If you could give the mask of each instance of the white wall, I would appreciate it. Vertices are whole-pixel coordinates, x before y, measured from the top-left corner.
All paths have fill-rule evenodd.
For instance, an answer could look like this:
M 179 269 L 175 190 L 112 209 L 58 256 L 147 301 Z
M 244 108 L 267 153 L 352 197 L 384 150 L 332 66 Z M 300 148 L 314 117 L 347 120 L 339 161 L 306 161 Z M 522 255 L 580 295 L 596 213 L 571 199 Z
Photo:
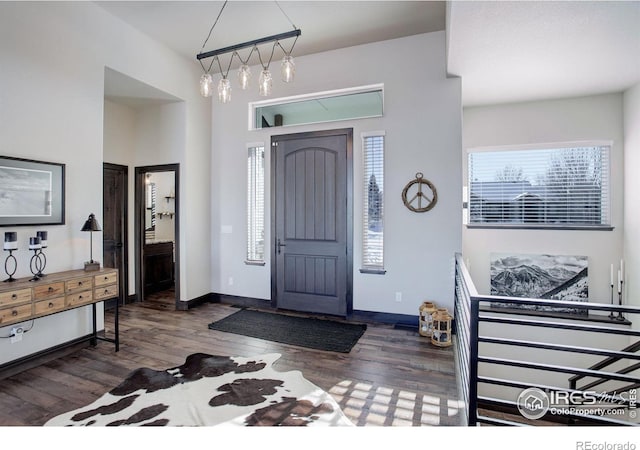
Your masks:
M 623 236 L 626 225 L 623 221 L 623 148 L 623 106 L 621 93 L 577 98 L 466 108 L 463 113 L 464 180 L 466 186 L 466 149 L 478 147 L 593 140 L 613 140 L 611 156 L 611 205 L 613 231 L 531 230 L 463 229 L 463 256 L 469 263 L 471 275 L 479 292 L 486 294 L 490 292 L 490 252 L 569 254 L 589 256 L 589 301 L 610 303 L 609 277 L 611 264 L 617 267 L 623 255 Z M 596 347 L 619 350 L 629 343 L 628 337 L 614 337 L 593 333 L 570 333 L 554 330 L 519 327 L 515 337 L 511 328 L 495 324 L 484 324 L 482 333 L 488 336 L 506 337 L 587 347 Z M 487 355 L 552 364 L 587 368 L 602 357 L 527 349 L 515 347 L 484 345 L 482 351 Z M 491 365 L 481 365 L 479 371 L 483 375 L 568 387 L 568 375 L 560 373 L 542 373 L 530 370 L 519 370 Z M 508 390 L 497 386 L 481 385 L 481 394 L 515 400 L 520 390 Z M 631 320 L 637 322 L 637 316 Z
M 624 93 L 624 231 L 624 257 L 627 263 L 626 272 L 627 276 L 625 285 L 626 295 L 630 305 L 640 308 L 640 178 L 637 173 L 640 166 L 640 83 Z M 640 325 L 638 319 L 634 323 L 634 329 L 640 329 Z
M 271 135 L 354 127 L 354 309 L 417 315 L 420 303 L 427 299 L 453 310 L 453 257 L 461 248 L 461 119 L 460 80 L 445 78 L 445 33 L 439 32 L 354 47 L 296 58 L 296 81 L 288 86 L 278 80 L 279 61 L 274 61 L 270 69 L 274 72 L 273 98 L 381 83 L 385 85 L 385 117 L 249 131 L 247 102 L 260 100 L 255 83 L 259 67 L 252 67 L 254 82 L 253 89 L 242 91 L 233 84 L 231 104 L 219 104 L 216 98 L 213 103 L 212 218 L 212 292 L 266 299 L 270 298 L 270 264 L 268 251 L 266 266 L 248 266 L 244 264 L 246 249 L 246 143 L 263 142 L 268 148 Z M 359 270 L 361 257 L 362 157 L 361 132 L 380 130 L 386 131 L 385 192 L 385 275 L 360 274 Z M 429 212 L 420 214 L 409 211 L 402 203 L 400 195 L 404 185 L 414 178 L 418 171 L 434 183 L 438 191 L 438 205 Z M 266 223 L 270 223 L 269 190 L 267 188 Z M 266 186 L 270 185 L 270 163 L 267 159 Z M 395 302 L 395 292 L 402 292 L 402 302 Z M 266 241 L 271 242 L 271 232 L 267 224 Z
M 105 99 L 104 103 L 103 130 L 103 157 L 105 162 L 122 165 L 128 167 L 128 178 L 127 182 L 128 190 L 128 218 L 127 231 L 130 241 L 128 247 L 128 256 L 129 270 L 128 277 L 129 283 L 127 295 L 135 294 L 135 266 L 134 221 L 135 173 L 133 159 L 135 152 L 136 129 L 138 118 L 138 113 L 134 108 Z
M 463 113 L 464 181 L 466 186 L 466 149 L 477 147 L 599 140 L 613 140 L 611 155 L 611 208 L 613 231 L 468 229 L 463 226 L 463 255 L 469 262 L 471 275 L 479 292 L 488 294 L 490 290 L 489 258 L 491 252 L 573 255 L 583 255 L 588 257 L 590 301 L 608 303 L 610 299 L 609 277 L 611 263 L 616 269 L 622 256 L 623 224 L 623 122 L 621 93 L 597 96 L 470 108 L 465 108 Z
M 104 161 L 127 166 L 129 175 L 128 183 L 129 219 L 128 229 L 129 237 L 129 294 L 135 294 L 135 252 L 134 239 L 135 205 L 134 201 L 135 191 L 135 167 L 153 165 L 172 164 L 181 160 L 185 145 L 186 102 L 155 103 L 130 106 L 122 102 L 105 99 L 104 108 Z M 164 197 L 171 189 L 175 190 L 173 173 L 167 174 L 169 180 L 160 180 L 158 195 L 158 211 L 169 210 L 175 212 L 175 200 L 168 205 Z M 167 216 L 159 221 L 155 239 L 175 240 L 174 223 L 176 219 Z M 154 173 L 152 177 L 161 177 L 160 173 Z M 180 298 L 187 299 L 184 295 Z
M 209 102 L 199 97 L 197 81 L 199 75 L 197 62 L 187 60 L 172 52 L 90 2 L 0 2 L 0 87 L 0 155 L 66 163 L 66 225 L 45 227 L 49 230 L 48 271 L 55 271 L 81 268 L 88 252 L 87 238 L 79 230 L 90 211 L 101 216 L 102 206 L 103 122 L 104 104 L 104 70 L 109 67 L 184 100 L 188 122 L 184 126 L 180 154 L 181 169 L 190 174 L 182 178 L 184 225 L 181 230 L 183 240 L 181 298 L 190 299 L 209 293 L 209 228 L 200 217 L 209 215 L 208 188 L 209 184 L 210 138 L 209 130 L 210 116 Z M 8 339 L 0 340 L 0 364 L 89 333 L 91 323 L 87 307 L 36 320 L 33 328 L 19 344 L 10 344 Z M 17 252 L 19 266 L 17 276 L 28 275 L 27 250 Z M 17 232 L 22 245 L 37 227 L 18 227 Z M 97 259 L 101 260 L 101 248 L 94 248 Z M 0 328 L 2 335 L 8 335 L 7 328 Z

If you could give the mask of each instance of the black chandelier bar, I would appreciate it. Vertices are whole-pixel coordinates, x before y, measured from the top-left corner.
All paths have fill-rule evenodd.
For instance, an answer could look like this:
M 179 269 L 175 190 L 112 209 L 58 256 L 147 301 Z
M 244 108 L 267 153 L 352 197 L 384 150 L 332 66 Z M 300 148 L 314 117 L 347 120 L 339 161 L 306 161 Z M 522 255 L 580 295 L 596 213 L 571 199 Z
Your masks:
M 269 42 L 273 42 L 299 36 L 301 35 L 301 29 L 296 29 L 291 31 L 270 36 L 257 39 L 243 43 L 230 46 L 219 49 L 197 54 L 197 59 L 200 60 L 231 52 Z

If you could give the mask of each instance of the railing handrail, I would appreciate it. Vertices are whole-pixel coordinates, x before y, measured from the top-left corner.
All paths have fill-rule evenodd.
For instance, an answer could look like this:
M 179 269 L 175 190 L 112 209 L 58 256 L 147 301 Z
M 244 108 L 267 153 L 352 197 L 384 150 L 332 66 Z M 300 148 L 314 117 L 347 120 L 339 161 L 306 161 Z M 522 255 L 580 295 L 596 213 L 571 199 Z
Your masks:
M 479 362 L 490 364 L 496 364 L 520 368 L 544 370 L 552 372 L 569 373 L 574 373 L 583 374 L 589 377 L 597 377 L 600 375 L 605 375 L 612 380 L 627 382 L 633 382 L 637 381 L 637 377 L 626 376 L 622 374 L 611 372 L 603 373 L 587 369 L 580 369 L 572 367 L 556 365 L 535 363 L 518 360 L 492 357 L 478 357 Z
M 640 360 L 640 354 L 628 352 L 623 349 L 622 351 L 609 351 L 586 347 L 564 345 L 535 342 L 513 339 L 489 337 L 482 337 L 478 339 L 480 342 L 506 345 L 510 345 L 549 350 L 553 350 L 586 354 L 590 354 L 609 357 L 616 356 L 622 358 Z M 597 367 L 595 365 L 588 368 L 596 370 L 607 366 Z
M 539 327 L 546 328 L 554 328 L 565 329 L 575 331 L 579 331 L 594 332 L 632 336 L 640 336 L 640 331 L 623 329 L 612 327 L 590 325 L 574 324 L 566 324 L 561 322 L 521 319 L 516 318 L 510 319 L 500 318 L 482 315 L 478 317 L 482 322 L 494 323 L 498 323 L 514 325 Z

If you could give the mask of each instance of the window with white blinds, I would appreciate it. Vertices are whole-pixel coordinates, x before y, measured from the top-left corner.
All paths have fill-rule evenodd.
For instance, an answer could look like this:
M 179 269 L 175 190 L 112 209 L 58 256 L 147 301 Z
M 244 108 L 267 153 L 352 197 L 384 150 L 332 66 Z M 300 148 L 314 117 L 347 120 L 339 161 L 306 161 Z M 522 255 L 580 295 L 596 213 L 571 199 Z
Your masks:
M 468 208 L 467 215 L 469 225 L 558 228 L 599 228 L 610 227 L 610 184 L 609 180 L 610 164 L 610 145 L 581 145 L 494 151 L 490 150 L 470 151 L 468 157 Z
M 362 134 L 364 155 L 363 190 L 364 195 L 363 202 L 363 240 L 362 261 L 363 271 L 383 272 L 384 268 L 384 132 Z
M 247 173 L 247 188 L 248 192 L 247 215 L 247 263 L 256 262 L 262 263 L 264 260 L 264 241 L 265 237 L 264 218 L 264 184 L 265 170 L 264 166 L 265 154 L 263 145 L 248 146 Z

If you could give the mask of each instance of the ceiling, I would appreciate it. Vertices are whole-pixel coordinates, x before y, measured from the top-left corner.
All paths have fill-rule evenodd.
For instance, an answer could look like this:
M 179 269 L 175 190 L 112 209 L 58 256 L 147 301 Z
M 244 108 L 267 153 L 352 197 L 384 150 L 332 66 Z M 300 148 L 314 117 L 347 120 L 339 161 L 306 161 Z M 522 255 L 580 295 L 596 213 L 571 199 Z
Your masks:
M 466 106 L 579 96 L 622 91 L 640 82 L 640 1 L 535 1 L 531 2 L 487 1 L 456 1 L 451 5 L 449 27 L 448 69 L 450 73 L 462 76 L 463 101 Z
M 447 19 L 447 2 L 436 1 L 285 1 L 230 1 L 225 7 L 206 45 L 205 40 L 224 2 L 220 1 L 97 1 L 99 6 L 196 63 L 195 54 L 291 30 L 294 25 L 302 30 L 293 55 L 299 56 L 378 41 L 448 29 L 448 72 L 462 77 L 463 102 L 465 106 L 620 92 L 640 81 L 640 1 L 613 2 L 609 1 L 450 1 Z
M 302 30 L 302 34 L 295 47 L 295 55 L 299 56 L 378 41 L 441 30 L 445 30 L 445 2 L 437 1 L 236 1 L 228 1 L 204 49 L 203 44 L 223 5 L 224 1 L 97 1 L 98 5 L 157 40 L 194 61 L 197 53 L 215 49 L 293 30 L 293 25 Z

